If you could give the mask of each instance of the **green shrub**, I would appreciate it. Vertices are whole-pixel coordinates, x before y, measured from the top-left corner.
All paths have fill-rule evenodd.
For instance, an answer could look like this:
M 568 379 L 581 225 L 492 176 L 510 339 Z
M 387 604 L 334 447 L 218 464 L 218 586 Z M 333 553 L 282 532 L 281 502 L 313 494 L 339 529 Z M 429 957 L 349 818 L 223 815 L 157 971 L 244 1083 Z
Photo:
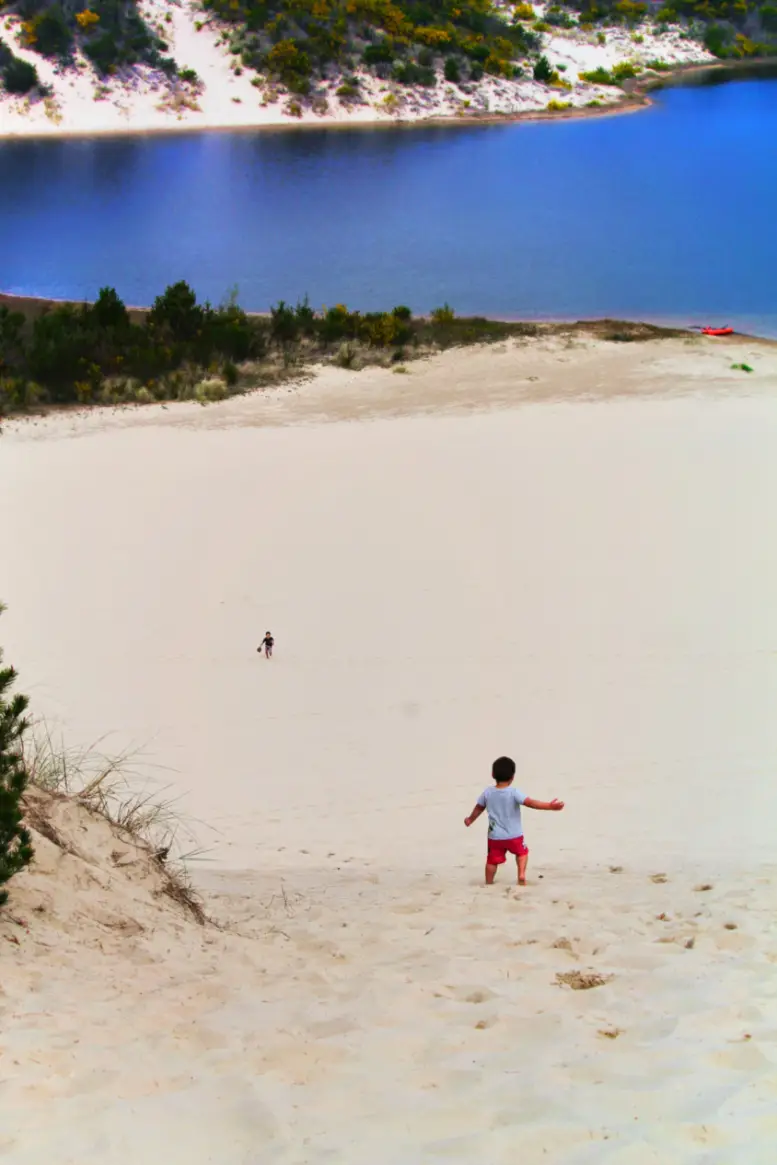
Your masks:
M 270 327 L 272 338 L 278 343 L 285 345 L 294 341 L 300 333 L 300 324 L 295 310 L 281 300 L 276 306 L 271 308 L 271 320 Z
M 729 35 L 726 29 L 720 25 L 712 24 L 705 29 L 704 36 L 704 43 L 709 52 L 720 58 L 724 58 L 728 56 L 730 52 L 728 41 L 729 41 Z
M 642 69 L 633 62 L 627 61 L 623 61 L 614 65 L 612 69 L 612 78 L 618 83 L 626 79 L 630 79 L 636 77 Z
M 435 71 L 432 67 L 419 65 L 414 62 L 396 63 L 394 67 L 394 77 L 399 83 L 407 85 L 419 85 L 430 87 L 436 85 L 436 76 Z
M 386 41 L 380 41 L 379 43 L 367 45 L 363 51 L 362 58 L 365 64 L 372 65 L 383 63 L 391 64 L 395 58 L 396 54 L 392 46 Z
M 23 797 L 28 782 L 22 752 L 22 740 L 28 725 L 25 715 L 28 705 L 27 696 L 12 691 L 17 677 L 13 667 L 4 667 L 0 650 L 0 908 L 8 902 L 7 883 L 30 863 L 34 857 L 31 837 L 23 823 Z
M 577 23 L 570 15 L 567 11 L 557 6 L 553 6 L 547 10 L 544 19 L 546 23 L 552 27 L 557 27 L 566 29 L 577 28 Z
M 19 95 L 26 94 L 39 85 L 39 76 L 34 65 L 15 57 L 3 68 L 1 74 L 4 89 L 10 94 Z
M 114 35 L 108 31 L 87 40 L 83 47 L 83 51 L 100 73 L 105 74 L 111 69 L 116 67 L 122 61 L 122 53 Z
M 617 83 L 611 74 L 601 66 L 593 70 L 579 73 L 580 79 L 591 84 L 602 85 L 616 85 Z
M 541 55 L 534 64 L 533 71 L 534 80 L 548 85 L 554 79 L 554 71 L 548 59 L 545 55 Z
M 670 71 L 672 67 L 669 63 L 660 59 L 653 59 L 645 63 L 647 64 L 644 66 L 648 69 L 661 72 L 666 71 Z
M 455 314 L 452 308 L 446 302 L 442 307 L 436 308 L 431 312 L 431 319 L 433 323 L 438 325 L 454 323 L 455 318 Z
M 193 339 L 202 328 L 204 316 L 203 308 L 198 307 L 195 293 L 184 280 L 168 287 L 163 294 L 156 298 L 148 316 L 149 325 L 165 333 L 174 341 L 188 341 Z
M 57 58 L 65 58 L 69 56 L 72 50 L 74 37 L 72 28 L 59 4 L 55 2 L 32 19 L 35 39 L 34 44 L 35 50 L 46 56 Z

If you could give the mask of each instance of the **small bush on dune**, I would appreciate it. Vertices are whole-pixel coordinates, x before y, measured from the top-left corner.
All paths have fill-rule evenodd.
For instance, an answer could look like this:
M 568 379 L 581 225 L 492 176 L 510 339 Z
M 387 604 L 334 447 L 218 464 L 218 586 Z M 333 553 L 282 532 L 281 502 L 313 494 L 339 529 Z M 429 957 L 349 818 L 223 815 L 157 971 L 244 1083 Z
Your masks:
M 23 796 L 28 783 L 23 758 L 23 738 L 29 724 L 25 715 L 28 705 L 28 697 L 13 691 L 17 676 L 13 667 L 2 667 L 2 653 L 0 650 L 0 909 L 8 901 L 7 883 L 33 860 L 33 852 L 31 836 L 23 824 Z
M 600 66 L 593 70 L 580 72 L 579 75 L 580 79 L 591 84 L 600 85 L 618 85 L 611 72 Z
M 554 71 L 548 59 L 545 55 L 541 55 L 534 64 L 533 73 L 534 80 L 548 85 L 552 80 L 554 76 Z
M 3 86 L 7 93 L 14 95 L 24 95 L 39 87 L 40 82 L 37 70 L 34 65 L 13 56 L 11 60 L 0 72 Z
M 431 312 L 431 319 L 434 324 L 451 324 L 455 319 L 455 314 L 452 308 L 446 302 L 442 307 L 436 308 Z

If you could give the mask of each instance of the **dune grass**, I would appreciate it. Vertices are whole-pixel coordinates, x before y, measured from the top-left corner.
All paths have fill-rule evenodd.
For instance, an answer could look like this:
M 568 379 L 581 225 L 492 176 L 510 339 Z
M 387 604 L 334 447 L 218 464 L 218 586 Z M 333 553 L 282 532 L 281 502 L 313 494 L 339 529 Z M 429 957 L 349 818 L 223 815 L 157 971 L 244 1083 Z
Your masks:
M 102 751 L 102 740 L 83 748 L 73 747 L 56 738 L 45 721 L 37 721 L 24 738 L 23 758 L 30 786 L 58 798 L 67 798 L 92 815 L 104 819 L 119 837 L 133 843 L 147 853 L 149 860 L 162 876 L 162 893 L 177 903 L 201 925 L 209 921 L 200 896 L 194 887 L 187 863 L 203 855 L 196 843 L 193 832 L 173 798 L 166 796 L 166 789 L 150 786 L 147 764 L 138 750 L 127 749 L 116 753 Z M 27 801 L 27 818 L 31 826 L 59 848 L 67 851 L 69 847 L 40 806 Z

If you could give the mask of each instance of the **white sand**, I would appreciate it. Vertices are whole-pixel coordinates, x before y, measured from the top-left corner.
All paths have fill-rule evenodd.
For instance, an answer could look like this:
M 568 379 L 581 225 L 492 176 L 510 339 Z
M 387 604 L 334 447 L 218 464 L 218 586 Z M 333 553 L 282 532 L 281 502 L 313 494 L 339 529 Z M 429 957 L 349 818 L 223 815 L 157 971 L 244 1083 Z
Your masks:
M 138 66 L 128 77 L 100 78 L 84 56 L 78 58 L 78 70 L 61 71 L 55 63 L 19 45 L 20 20 L 7 17 L 0 26 L 0 36 L 18 56 L 35 64 L 42 81 L 52 89 L 52 97 L 37 101 L 0 94 L 0 137 L 140 132 L 179 129 L 240 128 L 280 126 L 368 124 L 488 115 L 525 115 L 545 110 L 549 101 L 560 101 L 577 110 L 593 100 L 612 106 L 623 101 L 623 92 L 616 88 L 591 85 L 579 79 L 579 73 L 629 60 L 645 63 L 658 59 L 675 66 L 715 61 L 698 42 L 686 38 L 679 26 L 662 33 L 645 26 L 640 44 L 625 29 L 607 29 L 605 46 L 598 43 L 597 32 L 555 30 L 543 36 L 543 49 L 554 67 L 562 66 L 564 79 L 573 86 L 565 91 L 526 79 L 514 81 L 487 77 L 470 93 L 441 80 L 435 89 L 411 89 L 364 74 L 361 79 L 365 103 L 346 105 L 335 96 L 340 81 L 334 77 L 328 87 L 328 107 L 323 111 L 304 110 L 301 117 L 289 113 L 289 96 L 254 88 L 250 69 L 236 76 L 232 67 L 239 62 L 220 41 L 222 28 L 211 22 L 197 30 L 205 15 L 189 0 L 146 0 L 139 6 L 146 20 L 163 34 L 179 67 L 195 69 L 203 85 L 195 103 L 186 87 L 171 87 L 162 73 Z M 389 95 L 397 102 L 390 112 L 384 104 Z M 537 16 L 543 15 L 544 5 L 536 5 Z
M 41 866 L 19 881 L 13 909 L 30 927 L 1 923 L 0 976 L 0 1148 L 15 1165 L 111 1165 L 162 1158 L 171 1165 L 547 1162 L 562 1165 L 773 1162 L 776 1139 L 777 1037 L 774 832 L 777 569 L 772 512 L 777 489 L 777 349 L 764 343 L 677 340 L 645 345 L 534 345 L 450 354 L 398 374 L 330 371 L 296 389 L 212 406 L 120 411 L 8 425 L 0 443 L 0 524 L 4 532 L 2 640 L 38 710 L 58 719 L 79 743 L 112 731 L 114 744 L 145 743 L 212 856 L 199 875 L 229 933 L 186 926 L 153 900 L 145 877 L 128 887 L 108 837 L 66 821 L 81 858 L 42 844 Z M 461 825 L 498 752 L 515 754 L 528 793 L 567 800 L 564 814 L 527 813 L 530 887 L 481 889 L 484 830 Z M 613 978 L 588 992 L 559 985 L 556 974 L 578 969 Z M 261 661 L 254 648 L 268 626 L 278 638 L 276 659 Z M 750 377 L 729 368 L 743 359 L 756 369 Z

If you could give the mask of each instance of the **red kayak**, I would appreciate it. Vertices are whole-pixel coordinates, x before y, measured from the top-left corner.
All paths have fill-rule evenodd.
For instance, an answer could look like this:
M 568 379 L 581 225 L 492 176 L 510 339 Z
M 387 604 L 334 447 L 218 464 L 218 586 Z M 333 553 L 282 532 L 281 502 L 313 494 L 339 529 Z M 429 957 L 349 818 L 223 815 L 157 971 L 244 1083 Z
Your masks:
M 710 336 L 723 336 L 732 335 L 735 330 L 731 327 L 715 328 L 709 327 L 701 327 L 701 333 Z

